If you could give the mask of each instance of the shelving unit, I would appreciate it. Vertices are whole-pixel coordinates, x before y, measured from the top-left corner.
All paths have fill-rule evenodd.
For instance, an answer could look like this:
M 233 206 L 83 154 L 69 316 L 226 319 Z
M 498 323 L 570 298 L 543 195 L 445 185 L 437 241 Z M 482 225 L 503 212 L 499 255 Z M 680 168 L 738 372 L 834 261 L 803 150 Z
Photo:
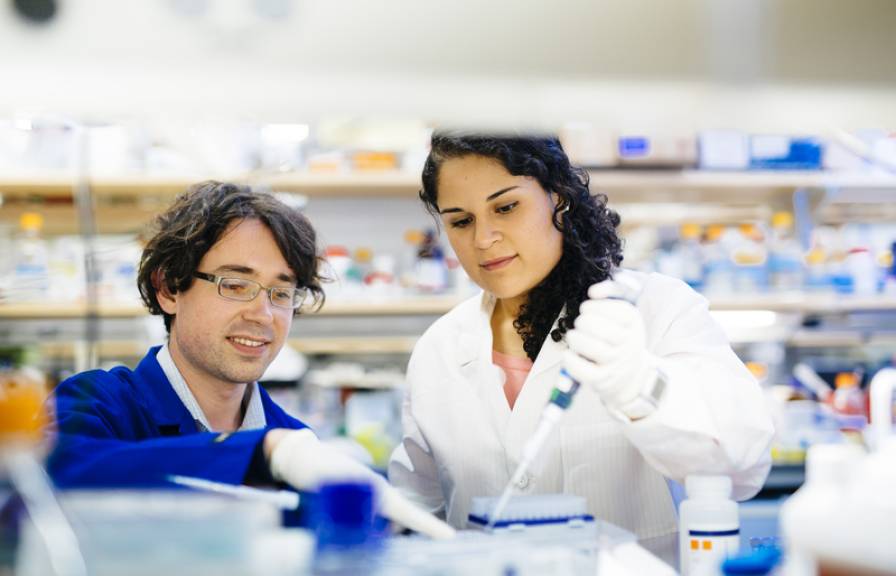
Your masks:
M 829 294 L 770 294 L 710 297 L 710 309 L 716 311 L 769 311 L 785 313 L 816 314 L 844 313 L 870 311 L 896 311 L 896 295 L 881 295 L 869 297 Z M 395 301 L 366 302 L 358 301 L 328 302 L 320 311 L 308 313 L 302 316 L 364 316 L 441 315 L 450 310 L 462 300 L 452 296 L 419 296 Z M 77 318 L 87 315 L 88 309 L 82 305 L 51 305 L 23 303 L 19 304 L 0 304 L 0 319 L 34 319 Z M 145 308 L 140 305 L 104 305 L 93 311 L 96 316 L 103 318 L 136 318 L 148 315 Z
M 766 219 L 772 210 L 790 206 L 797 189 L 810 195 L 814 209 L 829 201 L 840 202 L 831 213 L 848 219 L 857 209 L 843 200 L 853 193 L 885 210 L 891 195 L 896 207 L 896 175 L 822 173 L 818 172 L 728 172 L 645 170 L 589 170 L 591 189 L 609 196 L 611 205 L 620 210 L 625 225 L 651 225 L 682 221 L 731 222 Z M 140 229 L 177 194 L 208 176 L 194 174 L 161 176 L 105 177 L 90 180 L 99 234 L 132 233 Z M 418 173 L 388 171 L 357 173 L 302 173 L 217 175 L 217 179 L 262 185 L 276 191 L 300 194 L 313 198 L 385 197 L 415 199 L 420 186 Z M 0 177 L 0 220 L 13 221 L 25 210 L 40 210 L 45 216 L 45 230 L 49 236 L 77 232 L 73 177 L 38 177 Z M 763 294 L 709 297 L 712 311 L 768 311 L 795 316 L 841 314 L 876 311 L 896 311 L 896 296 L 856 297 L 827 294 Z M 354 319 L 368 319 L 373 326 L 404 322 L 404 332 L 413 331 L 454 307 L 460 299 L 452 296 L 422 296 L 393 301 L 366 302 L 330 300 L 320 312 L 308 315 L 319 327 L 327 324 L 350 326 Z M 409 353 L 418 336 L 402 333 L 334 333 L 318 329 L 307 335 L 294 335 L 288 342 L 307 354 Z M 105 304 L 94 310 L 75 304 L 0 304 L 0 321 L 43 322 L 97 318 L 106 323 L 146 317 L 146 310 L 138 304 Z M 894 342 L 896 335 L 852 331 L 818 331 L 788 327 L 785 340 L 790 347 L 847 347 Z M 119 339 L 98 342 L 100 356 L 140 356 L 144 351 L 140 342 Z M 60 359 L 75 356 L 81 343 L 60 341 L 41 344 L 44 354 Z M 301 327 L 314 326 L 303 316 L 296 324 Z M 678 209 L 656 209 L 664 204 Z
M 194 174 L 163 176 L 138 175 L 130 177 L 102 177 L 89 180 L 94 196 L 99 199 L 114 198 L 129 198 L 153 196 L 172 198 L 193 184 L 206 179 L 211 179 L 263 186 L 279 191 L 299 193 L 310 196 L 351 196 L 360 194 L 378 196 L 415 196 L 420 187 L 420 174 L 397 171 L 371 171 L 351 173 L 284 173 L 272 175 L 257 175 L 250 173 L 223 175 Z M 13 198 L 34 198 L 61 199 L 72 198 L 75 178 L 58 176 L 36 178 L 22 177 L 8 178 L 0 177 L 0 194 Z
M 318 316 L 386 316 L 443 314 L 459 303 L 460 299 L 449 296 L 434 296 L 432 297 L 415 297 L 402 300 L 377 302 L 329 302 L 319 311 L 306 314 Z M 77 318 L 87 316 L 88 310 L 85 305 L 71 304 L 53 305 L 23 303 L 19 304 L 0 304 L 0 319 L 34 319 Z M 120 304 L 116 305 L 103 305 L 91 312 L 101 318 L 133 318 L 142 317 L 148 314 L 145 308 L 138 304 Z
M 892 195 L 896 205 L 896 175 L 785 171 L 730 172 L 690 170 L 616 170 L 589 170 L 592 191 L 607 193 L 613 206 L 632 204 L 623 224 L 648 224 L 676 219 L 675 213 L 646 213 L 636 205 L 647 203 L 695 203 L 687 213 L 677 217 L 720 222 L 768 217 L 762 207 L 789 205 L 794 189 L 810 190 L 818 199 L 834 190 L 858 193 L 881 192 Z M 89 181 L 96 205 L 100 233 L 135 232 L 175 196 L 192 184 L 209 177 L 262 186 L 278 191 L 325 198 L 368 196 L 381 197 L 415 198 L 420 188 L 419 173 L 400 171 L 349 173 L 218 174 L 144 175 L 93 178 Z M 65 176 L 35 177 L 21 175 L 13 177 L 0 177 L 0 195 L 5 201 L 0 207 L 0 218 L 13 220 L 23 211 L 36 208 L 47 212 L 47 233 L 54 234 L 78 232 L 73 217 L 74 178 Z M 858 208 L 850 204 L 838 204 L 825 218 L 835 220 L 847 218 Z
M 618 193 L 639 191 L 648 194 L 650 200 L 666 191 L 721 192 L 730 201 L 732 191 L 754 190 L 769 195 L 788 194 L 796 189 L 831 189 L 896 190 L 896 175 L 810 171 L 751 171 L 737 172 L 690 170 L 646 170 L 609 169 L 589 171 L 591 187 L 597 190 L 611 190 Z M 276 190 L 299 193 L 311 196 L 354 195 L 395 196 L 416 196 L 420 186 L 420 175 L 415 172 L 393 171 L 371 171 L 348 173 L 309 173 L 293 172 L 270 175 L 241 174 L 221 175 L 190 174 L 161 176 L 143 175 L 95 178 L 89 181 L 96 198 L 158 195 L 171 197 L 181 192 L 190 185 L 207 178 L 268 186 Z M 72 198 L 74 177 L 57 176 L 49 177 L 0 177 L 0 193 L 7 197 Z
M 331 337 L 329 338 L 289 338 L 287 344 L 300 352 L 311 355 L 324 354 L 409 354 L 417 340 L 415 337 Z M 135 340 L 102 340 L 98 342 L 98 353 L 101 358 L 140 358 L 147 352 L 145 343 Z M 42 357 L 58 360 L 72 360 L 79 354 L 84 343 L 75 341 L 43 342 L 38 347 Z

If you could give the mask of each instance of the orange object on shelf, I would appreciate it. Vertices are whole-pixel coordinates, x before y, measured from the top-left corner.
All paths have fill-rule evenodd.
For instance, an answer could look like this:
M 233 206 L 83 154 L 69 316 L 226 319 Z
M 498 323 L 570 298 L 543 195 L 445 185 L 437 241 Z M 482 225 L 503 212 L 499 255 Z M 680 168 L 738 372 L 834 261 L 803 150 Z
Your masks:
M 393 152 L 361 151 L 363 152 L 356 152 L 352 157 L 352 161 L 353 169 L 357 171 L 367 171 L 398 170 L 398 156 Z
M 858 415 L 862 415 L 867 417 L 865 395 L 859 387 L 859 382 L 858 375 L 853 372 L 839 372 L 835 378 L 835 391 L 831 396 L 830 403 L 833 409 L 841 414 Z
M 43 405 L 46 395 L 43 383 L 38 382 L 19 372 L 12 372 L 0 375 L 0 445 L 12 443 L 36 443 L 41 440 L 46 417 Z

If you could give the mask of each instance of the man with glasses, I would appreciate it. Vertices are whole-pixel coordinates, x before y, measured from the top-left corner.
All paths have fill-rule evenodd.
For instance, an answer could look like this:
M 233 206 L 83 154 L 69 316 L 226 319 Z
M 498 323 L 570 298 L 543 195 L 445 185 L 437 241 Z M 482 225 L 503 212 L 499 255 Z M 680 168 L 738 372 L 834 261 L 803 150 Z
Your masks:
M 155 221 L 156 233 L 143 250 L 137 281 L 143 301 L 152 314 L 162 315 L 169 335 L 166 345 L 151 348 L 135 370 L 117 367 L 109 371 L 95 370 L 72 376 L 55 389 L 56 445 L 48 460 L 48 470 L 59 487 L 163 486 L 171 475 L 193 476 L 232 484 L 283 481 L 299 489 L 314 489 L 323 479 L 365 478 L 375 483 L 383 495 L 383 513 L 404 524 L 437 535 L 449 535 L 451 530 L 404 500 L 384 480 L 360 464 L 326 449 L 303 423 L 283 412 L 257 382 L 283 345 L 298 310 L 322 302 L 315 232 L 305 216 L 271 196 L 241 186 L 210 181 L 194 185 Z

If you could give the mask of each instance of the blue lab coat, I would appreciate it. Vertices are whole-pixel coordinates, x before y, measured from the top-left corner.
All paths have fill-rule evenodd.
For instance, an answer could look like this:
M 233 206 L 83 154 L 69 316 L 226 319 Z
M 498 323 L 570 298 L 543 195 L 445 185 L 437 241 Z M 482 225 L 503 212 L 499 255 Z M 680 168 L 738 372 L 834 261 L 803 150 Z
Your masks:
M 63 488 L 86 487 L 156 487 L 168 485 L 165 478 L 171 474 L 187 475 L 231 484 L 273 482 L 260 446 L 267 430 L 274 428 L 304 429 L 306 424 L 286 414 L 259 385 L 259 389 L 268 428 L 224 434 L 198 431 L 195 420 L 176 394 L 156 359 L 159 346 L 150 349 L 134 371 L 124 367 L 116 367 L 109 371 L 95 370 L 76 375 L 62 382 L 54 391 L 56 436 L 54 448 L 48 459 L 47 468 L 56 485 Z

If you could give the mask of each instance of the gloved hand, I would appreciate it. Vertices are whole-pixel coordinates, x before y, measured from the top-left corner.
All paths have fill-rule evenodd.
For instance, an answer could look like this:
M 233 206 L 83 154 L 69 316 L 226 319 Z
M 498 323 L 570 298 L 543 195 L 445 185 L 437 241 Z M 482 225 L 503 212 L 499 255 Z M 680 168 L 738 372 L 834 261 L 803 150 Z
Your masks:
M 574 329 L 567 332 L 566 339 L 569 349 L 564 356 L 564 366 L 569 374 L 583 385 L 589 386 L 599 395 L 606 408 L 625 413 L 625 408 L 658 376 L 652 356 L 646 349 L 645 329 L 641 315 L 633 303 L 625 299 L 627 287 L 613 280 L 607 280 L 589 287 L 589 299 L 580 305 L 580 313 L 574 324 Z
M 382 477 L 359 462 L 324 446 L 310 429 L 284 431 L 274 430 L 267 434 L 279 432 L 283 434 L 270 453 L 270 468 L 275 479 L 283 481 L 300 490 L 316 490 L 323 481 L 363 480 L 371 482 L 377 495 L 378 513 L 408 528 L 437 539 L 447 539 L 455 536 L 455 531 L 452 527 L 416 505 L 403 496 Z

